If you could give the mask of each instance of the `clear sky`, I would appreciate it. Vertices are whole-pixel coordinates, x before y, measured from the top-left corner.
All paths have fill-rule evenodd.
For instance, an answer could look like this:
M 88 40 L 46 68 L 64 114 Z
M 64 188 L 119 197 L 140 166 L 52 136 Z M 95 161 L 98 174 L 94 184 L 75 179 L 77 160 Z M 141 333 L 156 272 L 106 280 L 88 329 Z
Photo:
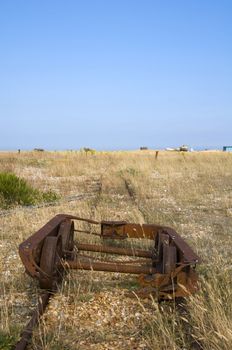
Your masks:
M 157 148 L 178 146 L 184 143 L 194 147 L 219 147 L 225 144 L 232 144 L 232 0 L 113 0 L 62 0 L 0 0 L 0 149 L 30 149 L 38 146 L 47 149 L 77 149 L 81 147 L 90 147 L 98 149 L 130 149 L 145 146 Z

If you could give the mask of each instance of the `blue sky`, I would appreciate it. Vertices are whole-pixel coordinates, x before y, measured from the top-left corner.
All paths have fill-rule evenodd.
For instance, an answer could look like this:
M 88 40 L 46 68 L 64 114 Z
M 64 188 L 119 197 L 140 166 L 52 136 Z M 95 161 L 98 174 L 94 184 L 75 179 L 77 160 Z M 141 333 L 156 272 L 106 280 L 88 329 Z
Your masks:
M 133 149 L 143 145 L 156 148 L 176 146 L 186 143 L 194 147 L 220 147 L 225 144 L 232 144 L 232 1 L 187 0 L 159 0 L 125 0 L 45 1 L 1 0 L 0 8 L 0 149 L 30 149 L 36 147 L 42 147 L 48 149 L 77 149 L 84 146 L 99 149 Z

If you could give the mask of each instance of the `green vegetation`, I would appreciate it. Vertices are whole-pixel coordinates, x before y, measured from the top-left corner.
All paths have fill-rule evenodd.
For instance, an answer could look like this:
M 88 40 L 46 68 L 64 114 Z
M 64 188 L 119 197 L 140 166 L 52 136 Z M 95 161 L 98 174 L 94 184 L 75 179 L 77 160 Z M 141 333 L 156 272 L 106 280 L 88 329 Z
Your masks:
M 23 179 L 19 177 L 12 173 L 6 172 L 2 172 L 0 175 L 0 207 L 5 208 L 3 209 L 9 208 L 16 205 L 33 205 L 42 202 L 50 202 L 54 201 L 58 199 L 58 195 L 52 191 L 42 192 L 36 189 L 31 186 Z
M 7 334 L 4 332 L 0 331 L 0 350 L 8 350 L 12 349 L 13 345 L 16 343 L 16 339 L 18 339 L 14 336 L 16 335 L 11 335 Z

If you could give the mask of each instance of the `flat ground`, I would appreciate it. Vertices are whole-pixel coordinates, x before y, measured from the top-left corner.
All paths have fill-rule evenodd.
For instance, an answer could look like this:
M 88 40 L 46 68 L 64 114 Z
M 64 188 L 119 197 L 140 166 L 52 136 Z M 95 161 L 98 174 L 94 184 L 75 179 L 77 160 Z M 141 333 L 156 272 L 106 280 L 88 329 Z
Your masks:
M 11 211 L 0 211 L 0 272 L 0 349 L 10 349 L 10 344 L 15 342 L 33 310 L 39 290 L 35 281 L 26 275 L 18 255 L 18 245 L 53 216 L 59 213 L 68 213 L 99 220 L 124 220 L 141 223 L 155 223 L 170 226 L 177 230 L 203 259 L 203 263 L 198 267 L 201 287 L 199 293 L 187 299 L 183 306 L 168 302 L 159 305 L 152 299 L 141 300 L 127 296 L 127 292 L 135 290 L 137 286 L 137 277 L 115 273 L 77 271 L 67 275 L 58 293 L 53 297 L 39 326 L 35 331 L 30 349 L 78 349 L 82 350 L 93 349 L 187 349 L 228 350 L 232 348 L 232 154 L 220 152 L 198 152 L 190 153 L 160 152 L 156 161 L 155 152 L 150 151 L 97 153 L 86 155 L 80 152 L 42 152 L 0 153 L 0 171 L 11 171 L 24 178 L 33 186 L 42 190 L 53 190 L 61 196 L 61 201 L 52 206 L 35 208 L 15 208 Z

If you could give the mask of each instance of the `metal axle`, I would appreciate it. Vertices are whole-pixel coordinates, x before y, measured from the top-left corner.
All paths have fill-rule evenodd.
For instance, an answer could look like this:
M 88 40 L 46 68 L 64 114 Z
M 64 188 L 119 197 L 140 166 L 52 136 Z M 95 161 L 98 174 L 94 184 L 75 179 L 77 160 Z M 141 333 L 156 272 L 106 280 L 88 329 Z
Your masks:
M 118 264 L 118 262 L 106 262 L 94 261 L 90 258 L 91 259 L 85 258 L 79 258 L 73 261 L 71 260 L 66 260 L 65 262 L 65 266 L 70 269 L 75 269 L 90 270 L 97 271 L 118 272 L 122 273 L 139 274 L 153 274 L 157 271 L 150 265 L 151 266 L 145 265 L 133 265 L 127 264 L 125 261 L 125 264 Z
M 77 249 L 81 251 L 89 251 L 96 252 L 113 254 L 131 256 L 137 257 L 152 258 L 152 252 L 150 251 L 136 249 L 130 248 L 123 248 L 100 245 L 86 244 L 78 243 L 77 245 Z

